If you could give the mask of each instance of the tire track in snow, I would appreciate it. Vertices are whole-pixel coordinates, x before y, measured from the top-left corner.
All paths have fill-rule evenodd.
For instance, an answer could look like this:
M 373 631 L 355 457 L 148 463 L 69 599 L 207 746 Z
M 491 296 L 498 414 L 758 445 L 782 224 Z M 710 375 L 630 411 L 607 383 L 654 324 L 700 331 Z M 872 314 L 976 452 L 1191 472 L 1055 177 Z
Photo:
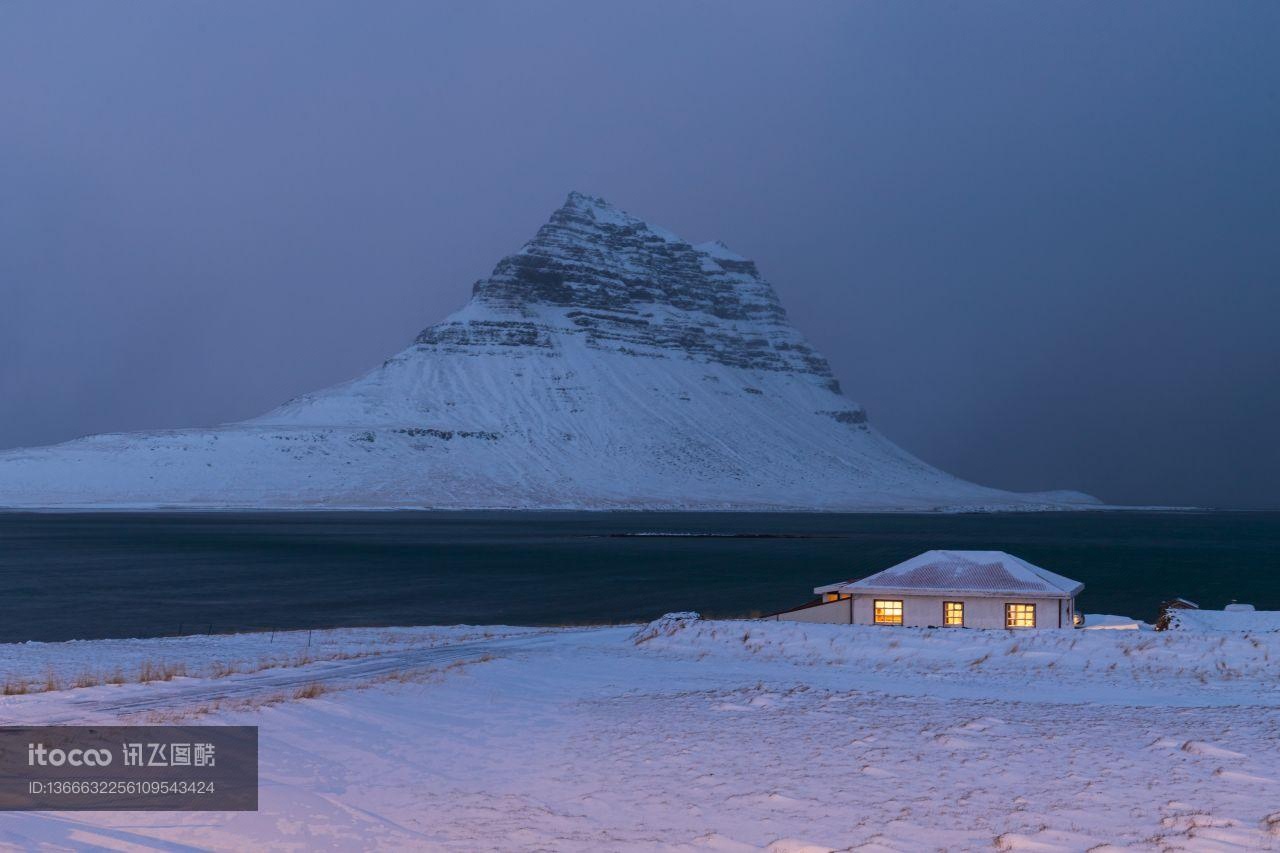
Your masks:
M 472 641 L 443 646 L 387 652 L 359 658 L 317 661 L 299 666 L 273 668 L 222 677 L 178 678 L 167 682 L 149 682 L 147 691 L 130 690 L 123 696 L 110 686 L 68 691 L 58 704 L 58 710 L 43 716 L 42 724 L 68 724 L 98 715 L 122 715 L 150 711 L 178 711 L 224 700 L 244 700 L 290 692 L 317 683 L 329 687 L 358 684 L 382 677 L 438 665 L 488 657 L 507 657 L 517 654 L 535 652 L 551 643 L 554 637 L 542 636 Z

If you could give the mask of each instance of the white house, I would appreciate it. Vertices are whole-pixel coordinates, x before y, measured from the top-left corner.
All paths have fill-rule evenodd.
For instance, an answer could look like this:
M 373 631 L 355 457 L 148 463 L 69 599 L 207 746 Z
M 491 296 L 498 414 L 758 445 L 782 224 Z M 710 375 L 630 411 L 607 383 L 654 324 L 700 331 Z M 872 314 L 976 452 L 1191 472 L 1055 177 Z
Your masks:
M 792 621 L 920 627 L 1027 628 L 1071 628 L 1076 614 L 1075 598 L 1085 586 L 1006 553 L 997 551 L 951 551 L 932 550 L 860 580 L 842 582 L 814 588 L 821 600 L 768 618 Z

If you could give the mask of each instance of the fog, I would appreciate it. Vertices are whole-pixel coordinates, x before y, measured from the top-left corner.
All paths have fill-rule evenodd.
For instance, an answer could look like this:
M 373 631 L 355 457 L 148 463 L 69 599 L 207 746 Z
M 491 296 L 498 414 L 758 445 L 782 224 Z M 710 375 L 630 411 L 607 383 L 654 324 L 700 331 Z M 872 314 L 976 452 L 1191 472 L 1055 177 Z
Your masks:
M 883 433 L 926 460 L 967 479 L 1010 489 L 1078 488 L 1115 503 L 1280 507 L 1280 50 L 1280 4 L 1198 3 L 346 3 L 10 3 L 0 6 L 0 448 L 56 442 L 95 432 L 216 424 L 256 415 L 294 395 L 355 376 L 407 345 L 419 330 L 465 303 L 472 283 L 526 241 L 572 188 L 597 195 L 696 242 L 716 238 L 757 261 L 792 316 Z

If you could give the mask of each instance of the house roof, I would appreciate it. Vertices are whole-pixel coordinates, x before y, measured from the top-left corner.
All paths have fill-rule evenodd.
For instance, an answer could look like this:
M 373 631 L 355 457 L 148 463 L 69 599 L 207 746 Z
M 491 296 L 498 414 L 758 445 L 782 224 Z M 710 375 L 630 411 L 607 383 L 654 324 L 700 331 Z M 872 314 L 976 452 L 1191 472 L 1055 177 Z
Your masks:
M 979 595 L 1015 595 L 1057 598 L 1071 598 L 1085 588 L 1083 584 L 1041 568 L 1008 553 L 997 551 L 965 551 L 931 550 L 858 581 L 847 581 L 816 588 L 814 593 L 839 592 L 843 593 L 894 592 L 907 594 L 964 593 Z

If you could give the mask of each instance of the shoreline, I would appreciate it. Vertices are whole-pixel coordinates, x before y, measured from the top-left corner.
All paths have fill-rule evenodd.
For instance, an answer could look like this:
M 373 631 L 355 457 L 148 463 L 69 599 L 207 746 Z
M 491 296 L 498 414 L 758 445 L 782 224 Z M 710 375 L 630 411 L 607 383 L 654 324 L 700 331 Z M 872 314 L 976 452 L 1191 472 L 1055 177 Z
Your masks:
M 755 515 L 791 516 L 906 516 L 939 517 L 964 516 L 1025 516 L 1067 514 L 1192 514 L 1280 514 L 1280 508 L 1226 508 L 1183 506 L 1102 506 L 975 509 L 953 508 L 932 510 L 915 508 L 820 509 L 804 508 L 681 508 L 661 507 L 639 508 L 560 507 L 544 508 L 512 507 L 421 507 L 405 506 L 383 507 L 353 506 L 199 506 L 152 504 L 131 505 L 0 506 L 0 515 L 211 515 L 237 514 L 252 515 L 343 514 L 378 516 L 382 515 L 447 516 L 475 515 L 480 516 L 581 515 L 598 517 L 669 515 L 682 516 L 705 515 L 732 517 Z

